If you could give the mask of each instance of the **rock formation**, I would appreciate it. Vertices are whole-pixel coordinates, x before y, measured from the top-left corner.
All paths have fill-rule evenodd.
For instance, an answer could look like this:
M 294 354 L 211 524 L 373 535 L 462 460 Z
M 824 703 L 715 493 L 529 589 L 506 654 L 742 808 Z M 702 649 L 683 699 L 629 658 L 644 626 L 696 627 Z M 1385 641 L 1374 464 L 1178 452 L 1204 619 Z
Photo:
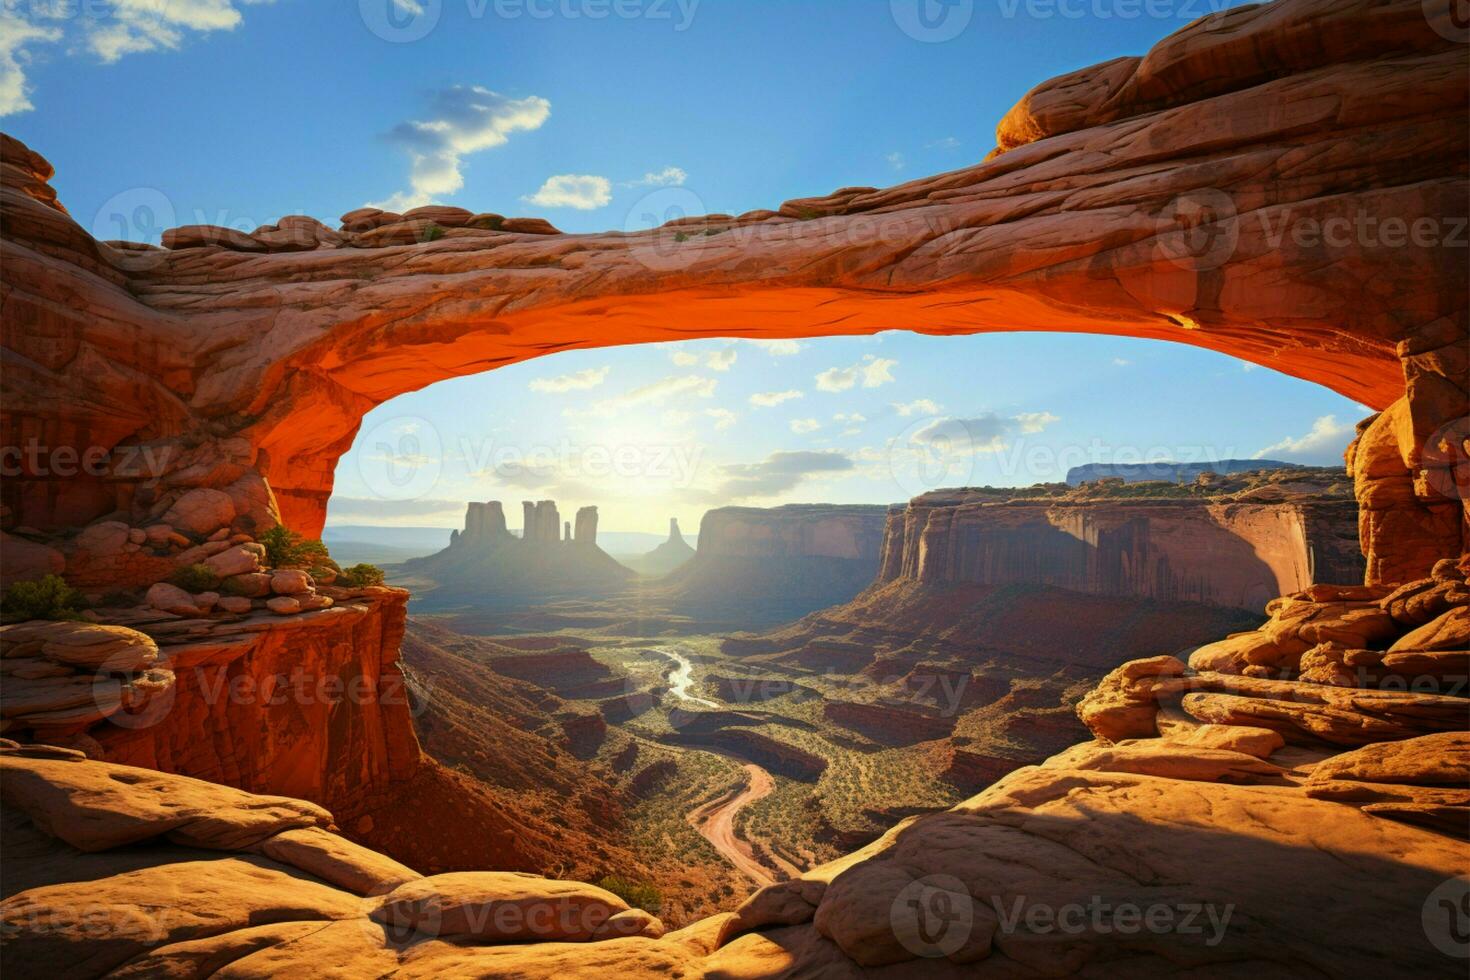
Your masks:
M 449 547 L 432 555 L 413 559 L 394 567 L 394 574 L 414 588 L 417 608 L 498 608 L 508 603 L 520 605 L 528 598 L 599 595 L 613 592 L 630 578 L 632 573 L 597 546 L 597 508 L 584 506 L 577 513 L 574 533 L 569 522 L 562 521 L 554 500 L 523 501 L 523 529 L 519 538 L 506 529 L 501 502 L 468 503 L 464 530 L 452 534 Z
M 4 344 L 12 354 L 0 445 L 38 448 L 2 490 L 8 523 L 62 536 L 114 513 L 134 527 L 192 487 L 265 491 L 293 529 L 319 534 L 336 462 L 374 404 L 433 382 L 587 342 L 594 321 L 598 343 L 670 340 L 690 323 L 702 334 L 779 337 L 866 333 L 909 322 L 935 334 L 1024 329 L 1088 331 L 1172 340 L 1220 350 L 1327 386 L 1387 414 L 1364 431 L 1355 468 L 1370 499 L 1363 537 L 1375 581 L 1410 579 L 1465 543 L 1457 474 L 1465 476 L 1467 269 L 1460 248 L 1466 216 L 1465 48 L 1451 39 L 1449 2 L 1291 0 L 1208 16 L 1163 40 L 1142 59 L 1119 59 L 1038 85 L 1000 124 L 997 153 L 971 167 L 885 189 L 853 188 L 735 217 L 705 215 L 637 234 L 551 235 L 522 221 L 348 214 L 338 232 L 298 215 L 254 236 L 195 228 L 169 233 L 165 250 L 95 243 L 57 203 L 46 160 L 13 139 L 4 140 Z M 59 453 L 94 461 L 80 470 L 51 464 Z
M 1153 481 L 1182 482 L 1194 482 L 1202 474 L 1228 475 L 1256 470 L 1279 470 L 1297 467 L 1301 464 L 1265 459 L 1226 459 L 1208 462 L 1184 463 L 1166 461 L 1130 463 L 1092 463 L 1071 467 L 1066 474 L 1065 481 L 1070 487 L 1107 478 L 1120 478 L 1127 482 Z
M 495 873 L 428 877 L 335 835 L 323 807 L 85 757 L 77 748 L 3 745 L 0 785 L 6 807 L 3 969 L 7 976 L 282 974 L 596 976 L 855 976 L 888 965 L 933 976 L 1258 974 L 1424 976 L 1461 968 L 1468 783 L 1464 700 L 1453 688 L 1466 648 L 1467 349 L 1466 186 L 1466 47 L 1447 1 L 1283 0 L 1214 13 L 1169 35 L 1142 58 L 1121 58 L 1038 85 L 999 124 L 996 153 L 972 167 L 883 190 L 855 187 L 745 215 L 691 217 L 643 234 L 559 235 L 546 222 L 436 208 L 396 216 L 362 208 L 335 229 L 298 215 L 248 234 L 198 226 L 168 231 L 165 249 L 93 241 L 56 201 L 46 160 L 13 139 L 0 140 L 4 370 L 0 446 L 22 447 L 18 473 L 0 485 L 5 555 L 83 583 L 151 588 L 177 568 L 183 552 L 211 544 L 252 604 L 237 614 L 210 592 L 157 593 L 162 628 L 147 642 L 25 626 L 15 638 L 27 696 L 101 663 L 102 703 L 147 709 L 181 683 L 118 681 L 161 669 L 166 645 L 233 662 L 231 677 L 262 677 L 243 657 L 296 663 L 291 628 L 383 689 L 396 592 L 362 603 L 277 570 L 250 571 L 249 538 L 280 520 L 311 535 L 320 530 L 335 464 L 371 406 L 425 384 L 579 344 L 671 340 L 682 331 L 772 337 L 871 332 L 905 322 L 939 334 L 1005 329 L 1082 330 L 1196 343 L 1322 383 L 1375 409 L 1348 454 L 1367 569 L 1364 586 L 1313 586 L 1273 602 L 1262 630 L 1118 668 L 1079 709 L 1097 739 L 1010 775 L 959 807 L 909 819 L 857 853 L 756 893 L 736 910 L 671 934 L 596 887 Z M 291 706 L 288 718 L 231 703 L 224 727 L 93 739 L 103 754 L 128 745 L 168 747 L 150 765 L 212 767 L 242 743 L 252 756 L 221 780 L 330 787 L 362 777 L 374 745 L 396 745 L 386 715 Z M 84 714 L 48 727 L 90 750 L 94 710 L 62 698 L 44 709 Z M 322 747 L 353 744 L 344 777 Z M 377 618 L 377 636 L 330 639 Z
M 695 557 L 666 578 L 664 591 L 675 607 L 703 619 L 726 617 L 744 626 L 788 621 L 812 611 L 849 600 L 871 582 L 878 566 L 885 510 L 882 506 L 815 504 L 771 508 L 727 507 L 707 511 L 702 520 Z
M 1358 511 L 1343 471 L 1298 469 L 1231 477 L 1203 476 L 1194 485 L 1124 484 L 1121 478 L 1075 490 L 1043 486 L 1018 489 L 992 488 L 929 492 L 889 512 L 877 584 L 910 580 L 934 586 L 965 584 L 1051 586 L 1092 594 L 1196 602 L 1259 610 L 1269 598 L 1319 582 L 1361 583 L 1364 569 L 1357 539 Z
M 696 552 L 683 538 L 679 528 L 677 518 L 670 518 L 670 528 L 668 538 L 651 551 L 637 558 L 631 559 L 623 559 L 623 563 L 641 574 L 656 578 L 666 576 L 687 563 L 695 557 Z

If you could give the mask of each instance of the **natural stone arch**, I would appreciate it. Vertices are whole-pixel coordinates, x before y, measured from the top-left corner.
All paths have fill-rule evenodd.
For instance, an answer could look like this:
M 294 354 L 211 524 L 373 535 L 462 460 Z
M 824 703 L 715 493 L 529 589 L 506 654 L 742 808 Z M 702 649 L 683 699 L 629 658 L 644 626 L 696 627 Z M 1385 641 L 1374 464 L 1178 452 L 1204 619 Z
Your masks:
M 266 481 L 287 524 L 313 534 L 323 522 L 334 466 L 371 407 L 408 390 L 562 349 L 708 336 L 801 337 L 906 328 L 943 335 L 999 330 L 1067 330 L 1173 340 L 1227 353 L 1330 387 L 1385 413 L 1360 442 L 1374 457 L 1357 465 L 1371 578 L 1403 577 L 1464 544 L 1452 468 L 1465 452 L 1456 422 L 1466 414 L 1467 254 L 1452 243 L 1466 213 L 1465 49 L 1440 34 L 1416 1 L 1364 11 L 1319 0 L 1234 10 L 1204 19 L 1162 41 L 1144 59 L 1119 59 L 1038 85 L 999 125 L 996 151 L 976 166 L 886 189 L 850 188 L 769 211 L 688 219 L 638 234 L 554 235 L 455 226 L 435 239 L 425 218 L 358 233 L 296 218 L 253 235 L 190 228 L 173 239 L 216 243 L 161 251 L 97 244 L 59 208 L 46 182 L 51 168 L 19 143 L 6 141 L 4 328 L 7 363 L 6 445 L 35 433 L 47 445 L 149 446 L 168 453 L 164 472 L 63 481 L 34 474 L 8 489 L 9 520 L 42 527 L 72 527 L 115 511 L 154 512 L 185 488 Z M 1430 233 L 1395 244 L 1364 232 L 1364 219 L 1394 218 Z

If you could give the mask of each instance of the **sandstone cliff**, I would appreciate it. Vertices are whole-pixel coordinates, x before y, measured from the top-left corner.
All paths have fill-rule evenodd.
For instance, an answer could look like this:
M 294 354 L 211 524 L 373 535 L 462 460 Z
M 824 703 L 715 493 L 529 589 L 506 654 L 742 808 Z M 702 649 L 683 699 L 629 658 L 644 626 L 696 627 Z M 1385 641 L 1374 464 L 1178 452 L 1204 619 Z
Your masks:
M 697 552 L 690 562 L 667 577 L 664 591 L 675 609 L 705 619 L 727 617 L 742 625 L 781 622 L 850 599 L 870 583 L 878 567 L 885 510 L 879 505 L 788 505 L 774 508 L 728 507 L 708 511 L 701 522 Z
M 933 491 L 888 512 L 878 583 L 910 581 L 936 586 L 963 584 L 1053 586 L 1090 594 L 1197 602 L 1259 611 L 1271 597 L 1319 582 L 1361 582 L 1364 568 L 1357 540 L 1357 507 L 1344 473 L 1306 469 L 1210 478 L 1188 486 L 1101 484 L 1074 491 L 1050 488 Z

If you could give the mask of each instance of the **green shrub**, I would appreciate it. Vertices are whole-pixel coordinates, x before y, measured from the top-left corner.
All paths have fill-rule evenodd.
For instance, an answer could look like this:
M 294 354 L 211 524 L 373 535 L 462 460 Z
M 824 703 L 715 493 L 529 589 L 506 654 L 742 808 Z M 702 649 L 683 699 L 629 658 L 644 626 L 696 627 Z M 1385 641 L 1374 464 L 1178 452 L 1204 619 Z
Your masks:
M 38 580 L 16 582 L 0 596 L 0 618 L 7 622 L 16 622 L 34 619 L 53 620 L 75 620 L 79 618 L 78 608 L 84 603 L 78 590 L 72 589 L 59 575 L 49 574 Z
M 681 231 L 675 234 L 674 238 L 675 242 L 684 242 L 688 240 L 690 236 L 686 233 Z
M 648 882 L 637 882 L 619 875 L 606 875 L 596 883 L 599 887 L 616 895 L 633 907 L 642 909 L 656 915 L 662 906 L 662 895 L 658 888 Z
M 368 563 L 360 563 L 340 572 L 336 584 L 342 585 L 349 588 L 359 588 L 384 584 L 385 574 L 382 569 L 375 565 Z
M 331 561 L 326 547 L 320 540 L 307 539 L 283 526 L 278 525 L 261 534 L 257 540 L 266 548 L 266 564 L 272 568 L 306 567 Z
M 205 565 L 196 563 L 178 568 L 168 579 L 170 583 L 190 593 L 196 593 L 214 590 L 220 585 L 220 578 Z
M 435 241 L 443 237 L 445 233 L 444 229 L 436 224 L 429 224 L 423 231 L 420 236 L 420 242 L 430 242 Z
M 505 218 L 497 215 L 489 215 L 474 219 L 470 223 L 471 227 L 487 230 L 500 230 L 503 226 Z

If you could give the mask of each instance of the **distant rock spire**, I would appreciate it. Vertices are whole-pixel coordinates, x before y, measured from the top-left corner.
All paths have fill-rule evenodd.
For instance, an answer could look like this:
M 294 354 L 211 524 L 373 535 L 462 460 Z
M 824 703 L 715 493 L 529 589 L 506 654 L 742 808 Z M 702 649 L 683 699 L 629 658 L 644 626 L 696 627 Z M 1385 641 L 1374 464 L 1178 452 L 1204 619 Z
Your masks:
M 671 542 L 683 542 L 677 518 L 670 517 L 670 527 L 668 540 Z
M 598 519 L 597 506 L 586 506 L 579 509 L 576 516 L 574 541 L 579 545 L 591 547 L 596 546 Z

